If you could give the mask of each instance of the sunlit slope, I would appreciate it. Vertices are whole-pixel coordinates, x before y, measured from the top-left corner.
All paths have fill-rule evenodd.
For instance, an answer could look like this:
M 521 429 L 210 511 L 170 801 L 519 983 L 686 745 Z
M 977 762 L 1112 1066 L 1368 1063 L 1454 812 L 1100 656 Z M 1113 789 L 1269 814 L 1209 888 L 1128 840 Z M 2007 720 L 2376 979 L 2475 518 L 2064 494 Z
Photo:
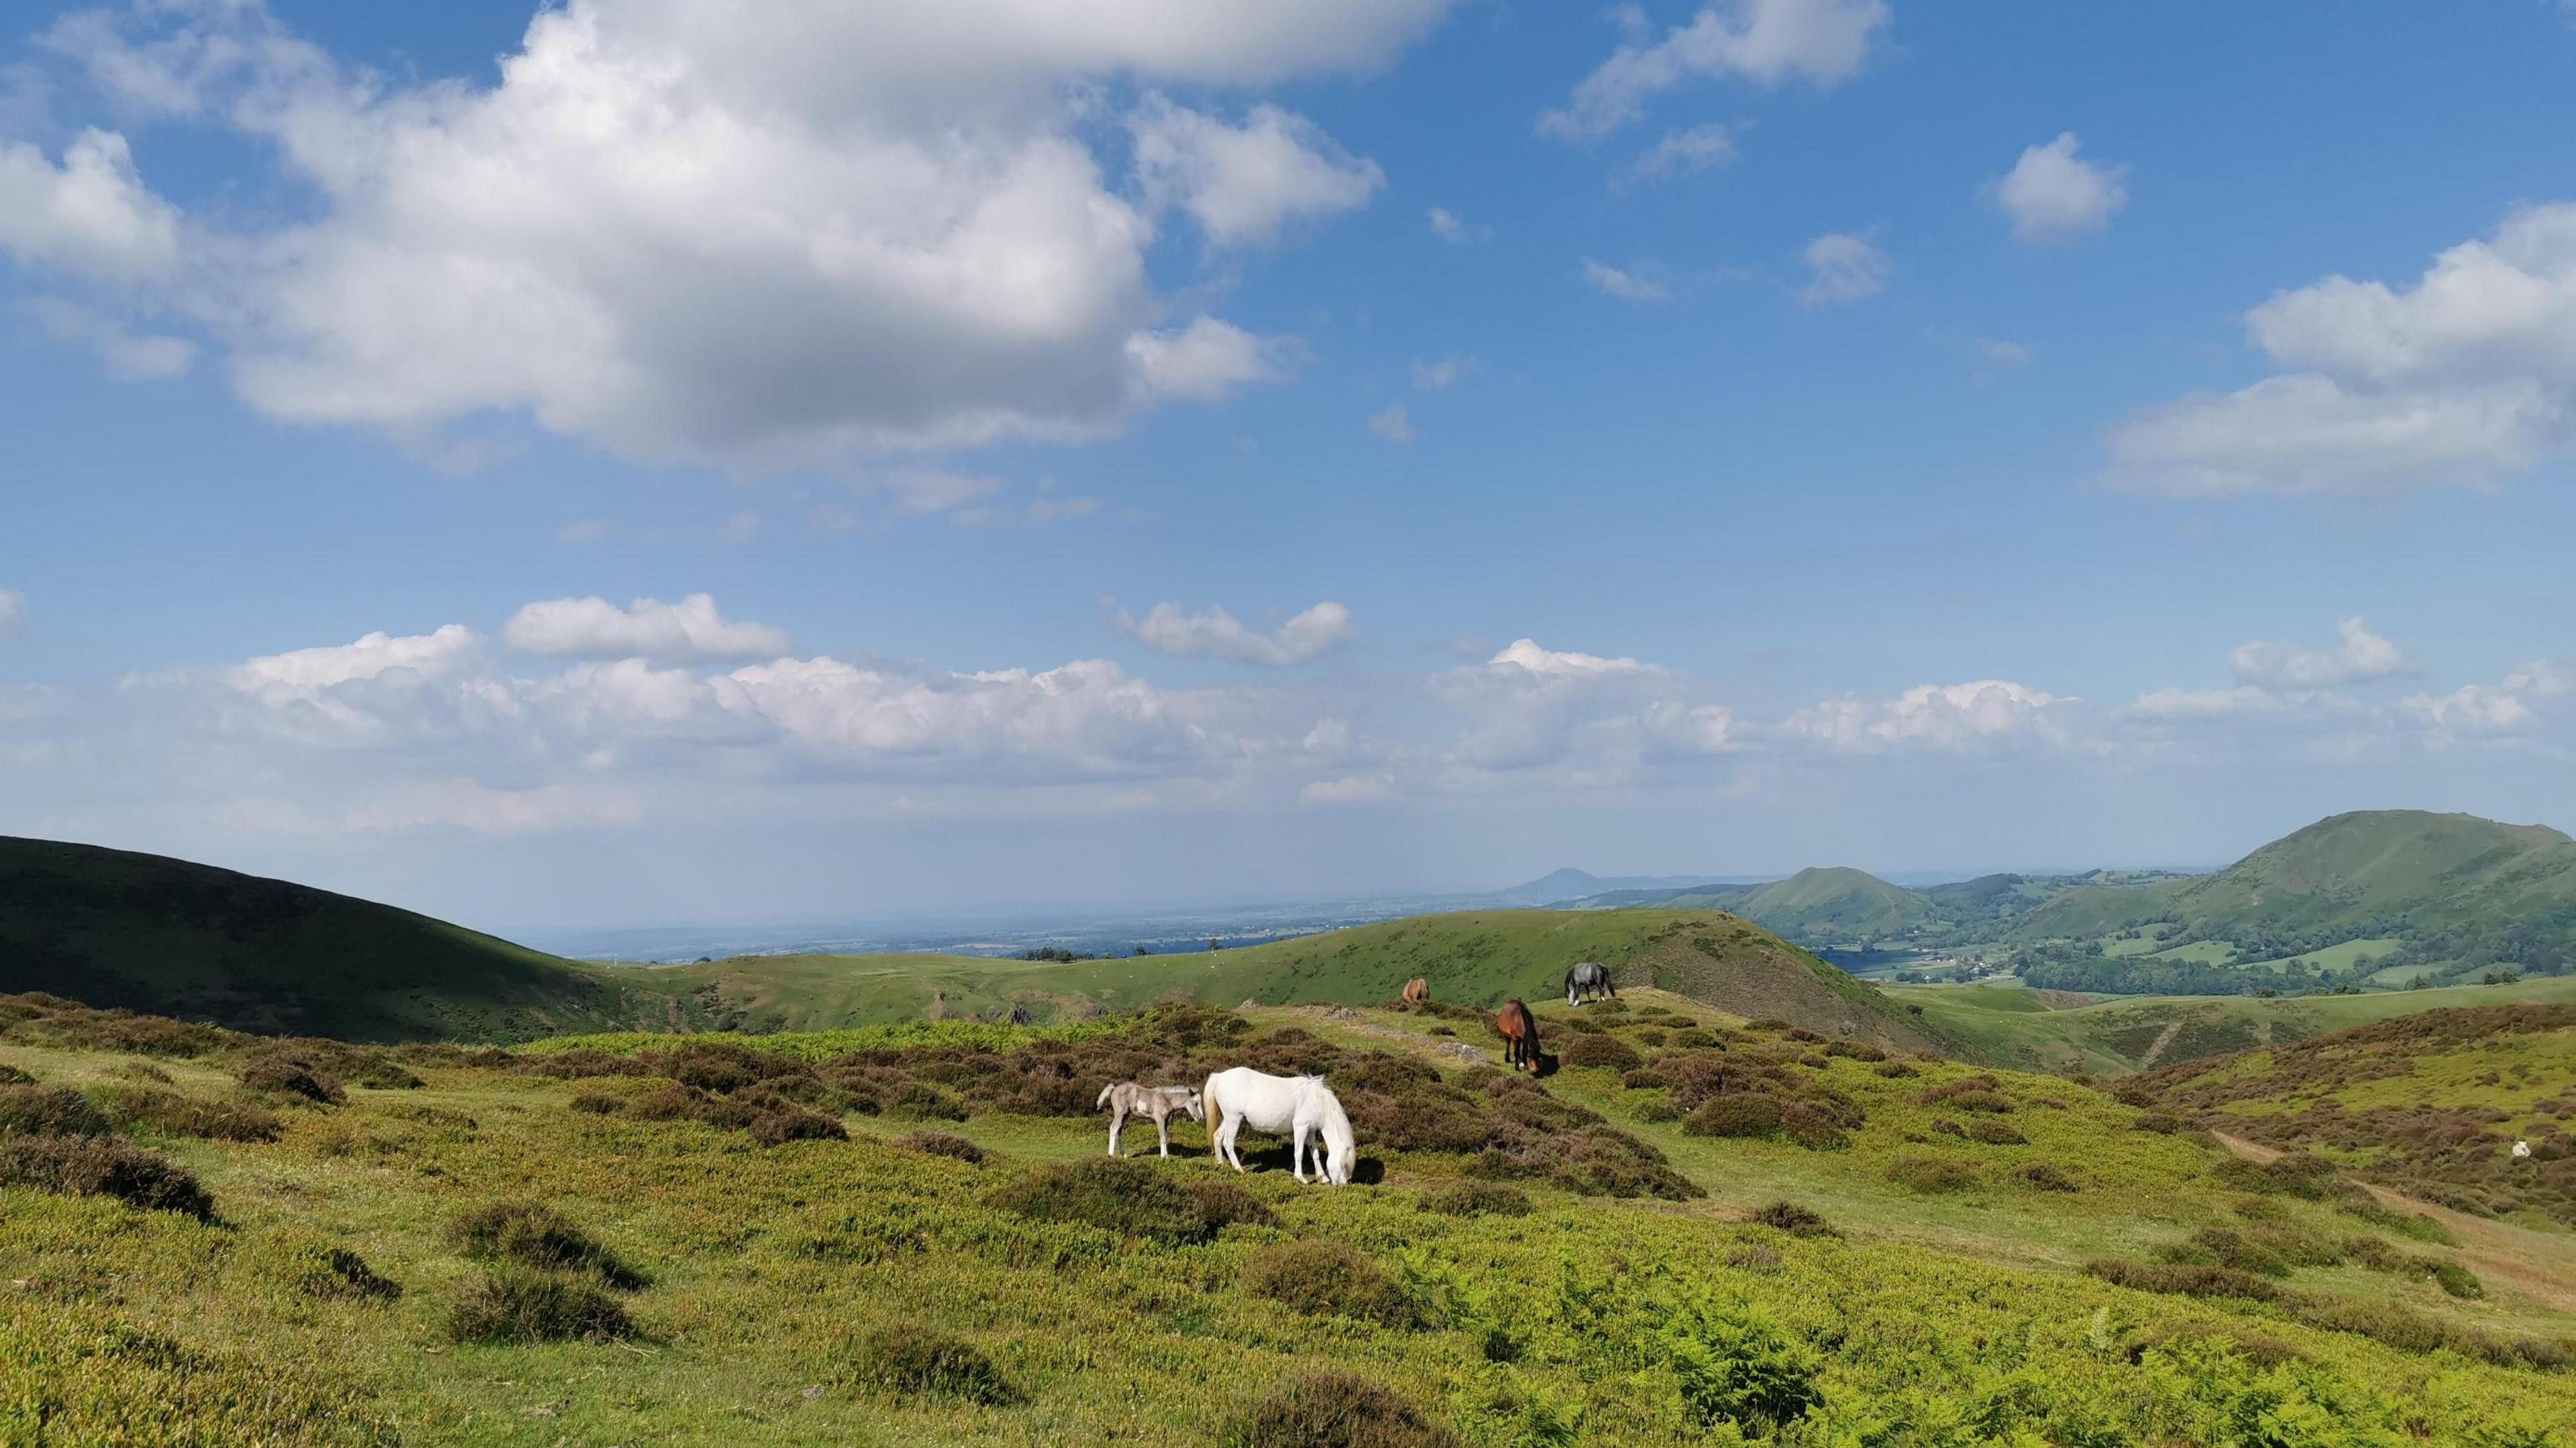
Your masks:
M 2576 977 L 2545 977 L 2503 985 L 2278 998 L 2175 996 L 2119 997 L 2066 1009 L 2048 1009 L 2048 994 L 2010 986 L 1889 986 L 1884 993 L 1895 1002 L 1922 1009 L 1924 1021 L 1965 1058 L 2027 1070 L 2081 1069 L 2098 1073 L 2128 1072 L 2203 1058 L 2441 1008 L 2516 1002 L 2576 1002 Z
M 419 914 L 282 881 L 146 854 L 41 840 L 0 837 L 0 991 L 46 991 L 90 1004 L 205 1020 L 265 1033 L 305 1033 L 359 1040 L 453 1039 L 504 1040 L 676 1018 L 660 994 L 631 988 L 640 978 L 609 975 Z
M 689 996 L 691 1009 L 751 1030 L 813 1029 L 941 1016 L 1025 1015 L 1040 1022 L 1177 997 L 1224 1005 L 1302 1001 L 1382 1005 L 1416 976 L 1429 981 L 1435 999 L 1483 1008 L 1513 997 L 1536 1000 L 1560 993 L 1565 970 L 1577 961 L 1601 961 L 1623 982 L 1658 985 L 1751 1017 L 1775 1016 L 1821 1031 L 1908 1047 L 1933 1044 L 1932 1037 L 1877 992 L 1740 918 L 1719 912 L 1646 909 L 1569 912 L 1529 909 L 1421 916 L 1225 951 L 1056 963 L 940 956 L 752 957 L 655 972 L 661 989 Z

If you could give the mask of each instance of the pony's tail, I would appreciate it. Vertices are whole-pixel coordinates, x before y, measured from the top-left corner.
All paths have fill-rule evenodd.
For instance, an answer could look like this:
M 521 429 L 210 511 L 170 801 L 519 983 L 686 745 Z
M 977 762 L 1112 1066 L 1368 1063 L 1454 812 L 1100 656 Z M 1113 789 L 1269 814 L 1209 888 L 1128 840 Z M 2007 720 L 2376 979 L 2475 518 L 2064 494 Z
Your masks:
M 1104 1087 L 1095 1102 L 1095 1110 L 1106 1107 L 1117 1085 L 1113 1083 Z

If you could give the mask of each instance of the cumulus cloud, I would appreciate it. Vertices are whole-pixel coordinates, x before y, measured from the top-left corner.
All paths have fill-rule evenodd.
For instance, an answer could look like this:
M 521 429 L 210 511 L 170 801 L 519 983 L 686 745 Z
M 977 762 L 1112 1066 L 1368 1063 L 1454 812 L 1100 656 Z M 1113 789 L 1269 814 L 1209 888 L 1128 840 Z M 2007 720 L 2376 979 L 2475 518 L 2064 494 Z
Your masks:
M 1552 650 L 1523 637 L 1479 663 L 1446 671 L 1432 680 L 1433 694 L 1467 718 L 1467 729 L 1438 756 L 1450 786 L 1469 787 L 1512 775 L 1580 786 L 1632 781 L 1654 764 L 1722 753 L 1737 747 L 1735 717 L 1721 705 L 1692 700 L 1687 681 L 1669 669 L 1630 657 Z
M 1839 699 L 1796 712 L 1780 725 L 1783 734 L 1812 740 L 1837 751 L 1864 753 L 1909 746 L 1959 752 L 1996 741 L 2020 738 L 2063 744 L 2075 742 L 2062 717 L 2072 702 L 2012 681 L 1989 679 L 1958 684 L 1914 686 L 1891 700 Z
M 2576 202 L 2516 208 L 2492 237 L 2445 250 L 2410 290 L 2337 276 L 2272 297 L 2245 317 L 2249 336 L 2284 371 L 2234 392 L 2196 394 L 2134 415 L 2111 432 L 2109 482 L 2115 486 L 2177 495 L 2314 494 L 2390 495 L 2433 486 L 2495 487 L 2567 452 L 2576 427 Z
M 698 592 L 672 604 L 643 598 L 622 609 L 598 597 L 568 598 L 527 604 L 511 617 L 502 631 L 503 642 L 517 651 L 538 655 L 607 658 L 637 657 L 666 661 L 702 661 L 775 657 L 790 651 L 789 636 L 782 630 L 753 622 L 724 619 L 711 595 Z
M 24 633 L 28 616 L 28 602 L 23 592 L 0 588 L 0 638 L 16 637 Z
M 1195 219 L 1212 244 L 1228 247 L 1270 245 L 1291 222 L 1360 208 L 1384 185 L 1384 175 L 1374 162 L 1349 157 L 1310 121 L 1271 105 L 1255 106 L 1241 127 L 1152 95 L 1130 119 L 1138 173 L 1149 203 L 1178 205 Z
M 1623 270 L 1586 257 L 1581 264 L 1581 276 L 1588 285 L 1610 296 L 1633 302 L 1659 302 L 1669 300 L 1671 293 L 1666 284 L 1640 271 Z
M 2010 219 L 2016 239 L 2033 246 L 2060 245 L 2106 231 L 2112 216 L 2126 205 L 2125 167 L 2106 165 L 2080 158 L 2078 137 L 2069 130 L 2046 144 L 2026 147 L 2010 172 L 1989 184 L 1988 194 Z
M 1866 238 L 1850 234 L 1827 234 L 1810 241 L 1803 254 L 1812 278 L 1799 296 L 1809 306 L 1837 305 L 1860 301 L 1884 291 L 1893 267 L 1883 252 Z
M 1577 86 L 1565 106 L 1541 115 L 1540 133 L 1573 141 L 1594 141 L 1643 116 L 1646 102 L 1695 78 L 1735 77 L 1770 87 L 1797 78 L 1828 87 L 1854 75 L 1867 57 L 1873 39 L 1888 23 L 1892 14 L 1882 0 L 1716 0 L 1657 40 L 1643 33 L 1642 20 L 1630 19 L 1631 37 Z
M 1399 444 L 1409 443 L 1415 436 L 1407 402 L 1398 400 L 1368 417 L 1369 431 L 1387 441 Z
M 1494 233 L 1490 226 L 1469 222 L 1447 209 L 1435 206 L 1428 209 L 1427 218 L 1433 234 L 1441 240 L 1453 245 L 1470 245 L 1490 241 Z
M 541 9 L 493 83 L 408 84 L 350 66 L 290 33 L 255 0 L 171 0 L 67 17 L 47 36 L 124 109 L 239 129 L 273 147 L 283 173 L 313 196 L 305 214 L 197 247 L 212 274 L 170 295 L 221 336 L 241 395 L 276 418 L 423 430 L 482 413 L 514 414 L 634 458 L 784 466 L 878 448 L 1097 437 L 1160 401 L 1210 400 L 1278 373 L 1274 344 L 1212 316 L 1169 317 L 1146 272 L 1160 198 L 1194 216 L 1214 240 L 1251 243 L 1295 217 L 1346 209 L 1378 184 L 1296 117 L 1259 105 L 1236 127 L 1153 101 L 1138 116 L 1148 174 L 1111 175 L 1094 123 L 1104 82 L 1242 89 L 1379 67 L 1439 18 L 1451 0 L 1118 0 L 1075 8 L 1013 0 L 884 5 L 684 5 L 662 0 L 577 0 Z M 141 192 L 120 142 L 98 133 L 55 166 L 20 145 L 5 152 L 6 196 L 58 197 L 75 178 L 117 205 L 0 205 L 8 247 L 44 259 L 110 256 L 125 275 L 166 272 L 180 223 Z
M 2228 668 L 2241 681 L 2289 690 L 2331 688 L 2413 670 L 2415 663 L 2400 646 L 2371 630 L 2361 616 L 2347 616 L 2337 621 L 2337 642 L 2325 648 L 2265 640 L 2248 641 L 2229 652 Z
M 127 140 L 120 134 L 88 128 L 65 148 L 60 165 L 50 162 L 37 147 L 23 142 L 0 141 L 0 249 L 27 266 L 105 281 L 139 282 L 163 279 L 176 269 L 180 255 L 180 213 L 146 188 L 136 169 Z
M 462 624 L 448 624 L 426 635 L 392 636 L 382 631 L 372 632 L 347 645 L 313 647 L 253 658 L 233 668 L 227 676 L 232 686 L 246 693 L 305 698 L 337 685 L 402 673 L 433 679 L 453 673 L 480 648 L 480 637 Z
M 1109 618 L 1114 628 L 1156 652 L 1180 658 L 1211 657 L 1244 663 L 1281 667 L 1307 662 L 1358 636 L 1348 607 L 1328 600 L 1306 609 L 1267 634 L 1249 627 L 1218 605 L 1192 614 L 1173 601 L 1156 604 L 1141 620 L 1112 605 Z
M 2280 695 L 2250 684 L 2227 688 L 2186 689 L 2171 686 L 2142 694 L 2127 710 L 2135 718 L 2164 721 L 2221 719 L 2233 716 L 2275 712 L 2289 706 Z
M 1444 392 L 1461 379 L 1473 375 L 1476 365 L 1474 358 L 1453 358 L 1431 361 L 1415 359 L 1410 370 L 1411 383 L 1416 391 L 1426 393 Z
M 1312 781 L 1301 787 L 1299 797 L 1302 803 L 1320 805 L 1335 805 L 1363 803 L 1384 799 L 1392 792 L 1389 781 L 1379 776 L 1350 775 L 1332 779 Z
M 1666 133 L 1656 144 L 1632 160 L 1619 174 L 1616 185 L 1631 186 L 1712 169 L 1734 160 L 1737 152 L 1731 130 L 1722 124 L 1709 123 Z

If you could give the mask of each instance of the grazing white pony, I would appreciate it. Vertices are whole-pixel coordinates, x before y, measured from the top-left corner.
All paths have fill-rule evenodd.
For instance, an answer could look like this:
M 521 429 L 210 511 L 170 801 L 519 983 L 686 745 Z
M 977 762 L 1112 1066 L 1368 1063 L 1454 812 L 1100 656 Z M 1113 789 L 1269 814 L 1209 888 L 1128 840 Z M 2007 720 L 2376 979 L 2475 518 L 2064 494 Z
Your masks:
M 1309 1140 L 1318 1137 L 1318 1180 L 1341 1186 L 1349 1181 L 1355 1153 L 1355 1134 L 1343 1107 L 1319 1076 L 1278 1077 L 1243 1066 L 1215 1073 L 1206 1082 L 1202 1095 L 1210 1123 L 1214 1152 L 1240 1172 L 1245 1170 L 1235 1140 L 1242 1128 L 1292 1137 L 1292 1170 L 1299 1183 L 1307 1180 L 1304 1169 Z
M 1174 1114 L 1185 1114 L 1192 1120 L 1206 1119 L 1200 1092 L 1186 1086 L 1147 1087 L 1128 1081 L 1104 1087 L 1095 1104 L 1095 1110 L 1106 1107 L 1113 1111 L 1108 1138 L 1108 1155 L 1122 1156 L 1121 1135 L 1125 1122 L 1131 1115 L 1148 1119 L 1156 1125 L 1160 1155 L 1168 1158 L 1168 1122 Z

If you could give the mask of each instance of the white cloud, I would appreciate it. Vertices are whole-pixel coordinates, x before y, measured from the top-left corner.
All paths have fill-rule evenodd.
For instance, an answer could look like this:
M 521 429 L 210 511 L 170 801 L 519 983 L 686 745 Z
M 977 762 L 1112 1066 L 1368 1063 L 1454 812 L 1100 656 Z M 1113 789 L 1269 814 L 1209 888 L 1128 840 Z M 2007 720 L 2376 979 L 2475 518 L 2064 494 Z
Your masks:
M 1732 161 L 1738 155 L 1731 130 L 1722 124 L 1709 123 L 1667 133 L 1652 147 L 1639 155 L 1619 174 L 1618 185 L 1634 185 L 1712 169 Z
M 1669 300 L 1671 293 L 1664 283 L 1640 272 L 1619 269 L 1586 257 L 1581 264 L 1581 276 L 1586 283 L 1610 296 L 1634 302 L 1658 302 Z
M 126 138 L 116 133 L 88 128 L 66 146 L 59 168 L 32 144 L 0 140 L 0 249 L 28 266 L 113 282 L 140 282 L 164 278 L 176 268 L 180 254 L 180 213 L 148 190 L 136 170 Z
M 1690 23 L 1672 28 L 1660 41 L 1636 32 L 1575 88 L 1566 106 L 1542 115 L 1540 132 L 1568 140 L 1593 141 L 1643 116 L 1646 101 L 1694 78 L 1733 76 L 1768 86 L 1799 78 L 1827 87 L 1852 76 L 1865 60 L 1873 37 L 1892 17 L 1882 0 L 1719 0 L 1702 8 Z
M 1428 209 L 1427 218 L 1434 235 L 1443 241 L 1453 245 L 1468 245 L 1482 243 L 1493 239 L 1493 228 L 1487 225 L 1468 222 L 1447 209 L 1437 206 Z
M 194 343 L 174 336 L 135 333 L 115 320 L 91 308 L 59 298 L 34 298 L 20 304 L 21 310 L 56 340 L 84 347 L 97 356 L 108 376 L 121 381 L 169 380 L 186 374 L 198 353 Z
M 233 687 L 247 693 L 285 697 L 308 696 L 337 685 L 403 673 L 434 679 L 454 672 L 478 651 L 481 640 L 464 625 L 448 624 L 426 635 L 392 636 L 382 631 L 370 632 L 348 645 L 313 647 L 249 659 L 226 675 Z
M 1417 392 L 1434 393 L 1445 391 L 1462 379 L 1474 374 L 1476 367 L 1474 358 L 1445 358 L 1434 361 L 1415 360 L 1411 366 L 1410 375 L 1412 386 Z
M 1891 700 L 1841 699 L 1796 712 L 1779 726 L 1785 734 L 1809 738 L 1837 751 L 1863 753 L 1910 745 L 1948 751 L 1962 751 L 1996 741 L 2025 738 L 2057 745 L 2076 743 L 2063 718 L 2070 701 L 2011 681 L 1983 680 L 1959 684 L 1914 686 Z
M 756 511 L 745 510 L 732 513 L 717 526 L 715 534 L 718 541 L 735 546 L 743 546 L 757 540 L 764 528 L 764 518 Z
M 1307 608 L 1267 634 L 1249 627 L 1218 605 L 1193 615 L 1174 602 L 1158 603 L 1140 620 L 1113 606 L 1109 619 L 1115 628 L 1155 652 L 1181 658 L 1210 657 L 1275 667 L 1305 663 L 1358 636 L 1348 607 L 1328 600 Z
M 2070 130 L 2047 144 L 2026 147 L 2009 173 L 1989 184 L 1988 193 L 2009 217 L 2016 239 L 2036 247 L 2063 244 L 2105 231 L 2112 216 L 2126 205 L 2125 168 L 2080 159 L 2078 138 Z
M 790 640 L 785 631 L 753 622 L 724 619 L 711 595 L 698 592 L 674 604 L 641 598 L 623 610 L 598 597 L 570 598 L 531 603 L 518 610 L 502 629 L 502 640 L 512 649 L 536 655 L 605 658 L 639 657 L 665 661 L 700 661 L 776 657 L 790 651 Z
M 2431 486 L 2493 487 L 2565 453 L 2576 434 L 2576 203 L 2513 210 L 2491 241 L 2468 241 L 2443 253 L 2410 291 L 2336 277 L 2275 296 L 2246 315 L 2249 337 L 2284 371 L 2231 394 L 2200 393 L 2139 413 L 2114 430 L 2109 440 L 2113 486 L 2183 495 L 2227 496 L 2258 493 L 2388 495 Z
M 1358 209 L 1385 183 L 1376 163 L 1348 156 L 1310 121 L 1271 105 L 1256 105 L 1240 127 L 1151 95 L 1130 118 L 1138 173 L 1149 204 L 1177 204 L 1194 218 L 1213 244 L 1231 247 L 1269 245 L 1290 222 Z
M 1884 291 L 1893 267 L 1883 252 L 1864 237 L 1850 234 L 1827 234 L 1810 241 L 1803 254 L 1812 278 L 1799 296 L 1809 306 L 1846 304 L 1866 299 Z
M 170 296 L 222 336 L 240 394 L 272 417 L 421 431 L 481 413 L 516 414 L 632 458 L 792 466 L 876 448 L 1098 437 L 1158 401 L 1207 400 L 1278 373 L 1262 342 L 1213 317 L 1167 325 L 1145 262 L 1159 232 L 1143 186 L 1105 172 L 1098 83 L 1238 88 L 1379 67 L 1444 14 L 1451 0 L 1113 0 L 1074 8 L 1028 0 L 849 6 L 814 1 L 714 8 L 656 0 L 578 0 L 541 9 L 495 83 L 406 83 L 351 68 L 290 34 L 254 0 L 179 0 L 69 17 L 48 36 L 124 108 L 239 128 L 274 147 L 284 176 L 313 197 L 307 212 L 194 248 L 209 272 Z M 1257 107 L 1248 126 L 1204 137 L 1218 154 L 1172 195 L 1219 234 L 1246 237 L 1346 198 L 1351 168 L 1299 169 L 1321 150 L 1304 124 Z M 138 202 L 127 271 L 150 271 L 169 252 Z M 64 173 L 13 149 L 9 174 L 59 190 Z M 90 170 L 122 187 L 122 152 L 101 138 Z M 11 243 L 61 252 L 53 224 Z
M 1211 402 L 1222 400 L 1240 387 L 1281 377 L 1297 348 L 1286 339 L 1258 337 L 1232 324 L 1210 317 L 1200 317 L 1179 330 L 1139 331 L 1124 344 L 1143 396 Z
M 465 776 L 408 783 L 368 793 L 333 812 L 317 813 L 285 800 L 255 796 L 228 801 L 219 817 L 230 828 L 256 832 L 307 834 L 366 834 L 422 828 L 457 828 L 479 834 L 504 836 L 601 827 L 629 828 L 643 822 L 644 809 L 634 792 L 558 784 L 522 789 L 497 789 Z
M 1364 803 L 1385 799 L 1391 792 L 1391 786 L 1384 777 L 1353 775 L 1333 779 L 1312 781 L 1301 788 L 1299 798 L 1303 803 L 1329 805 Z
M 2169 687 L 2142 694 L 2127 710 L 2131 715 L 2144 719 L 2166 721 L 2216 719 L 2241 715 L 2276 712 L 2288 706 L 2288 701 L 2271 691 L 2251 685 L 2242 685 L 2231 688 L 2188 689 Z
M 2232 673 L 2241 681 L 2287 689 L 2320 689 L 2377 679 L 2414 669 L 2414 662 L 2400 646 L 2371 630 L 2360 616 L 2347 616 L 2337 621 L 2337 643 L 2322 648 L 2265 640 L 2248 641 L 2230 652 L 2227 662 Z
M 1368 429 L 1381 439 L 1400 444 L 1408 443 L 1414 439 L 1415 432 L 1409 416 L 1408 404 L 1401 399 L 1371 415 L 1367 421 Z
M 0 588 L 0 638 L 17 637 L 25 632 L 28 615 L 28 602 L 23 592 Z
M 2412 695 L 2399 700 L 2399 707 L 2421 718 L 2436 743 L 2447 743 L 2456 735 L 2494 733 L 2515 729 L 2531 722 L 2534 716 L 2526 700 L 2510 690 L 2478 685 L 2465 685 L 2446 695 Z

